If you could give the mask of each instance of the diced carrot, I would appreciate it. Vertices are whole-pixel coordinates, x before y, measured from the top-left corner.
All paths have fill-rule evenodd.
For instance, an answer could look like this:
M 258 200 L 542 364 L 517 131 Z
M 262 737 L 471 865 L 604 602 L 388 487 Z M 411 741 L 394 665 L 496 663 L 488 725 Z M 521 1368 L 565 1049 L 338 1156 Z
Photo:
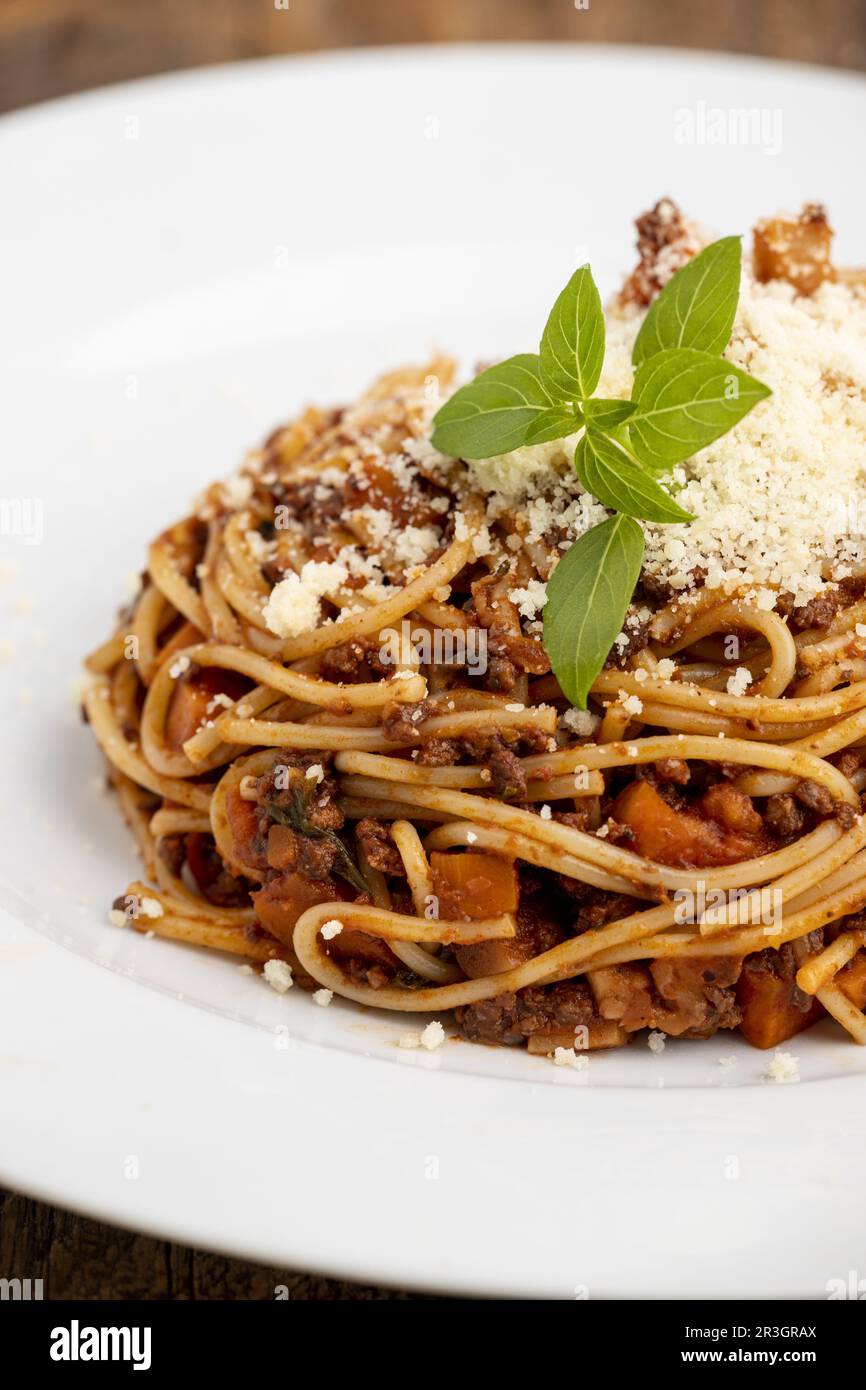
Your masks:
M 513 861 L 478 852 L 452 854 L 434 851 L 430 857 L 434 895 L 439 899 L 438 916 L 443 920 L 481 920 L 516 911 L 518 902 L 518 887 L 516 871 Z
M 307 908 L 327 901 L 340 901 L 340 895 L 331 880 L 311 880 L 292 872 L 277 877 L 250 896 L 257 916 L 265 929 L 286 945 L 291 945 L 293 930 L 298 919 Z
M 697 814 L 678 810 L 667 803 L 648 781 L 635 781 L 623 790 L 615 802 L 612 814 L 617 823 L 628 825 L 636 833 L 632 848 L 646 858 L 675 867 L 708 867 L 734 863 L 764 852 L 766 847 L 762 838 L 733 831 Z
M 823 1015 L 824 1011 L 817 999 L 805 1013 L 797 1007 L 792 998 L 793 983 L 768 968 L 762 957 L 746 958 L 736 987 L 738 1000 L 743 1014 L 740 1030 L 749 1043 L 756 1048 L 765 1049 L 771 1048 L 809 1027 Z
M 238 699 L 249 686 L 249 681 L 235 673 L 216 668 L 203 668 L 192 675 L 178 679 L 169 706 L 165 727 L 165 736 L 168 747 L 175 752 L 181 751 L 184 742 L 192 737 L 208 716 L 208 707 L 216 695 L 223 694 L 233 700 Z
M 836 976 L 835 982 L 838 986 L 857 1008 L 863 1009 L 866 1004 L 866 951 L 861 950 Z
M 190 621 L 184 621 L 158 651 L 156 657 L 156 667 L 162 666 L 166 660 L 177 652 L 191 646 L 202 643 L 204 639 L 203 634 Z
M 236 858 L 243 864 L 260 871 L 267 869 L 268 865 L 260 830 L 257 804 L 242 797 L 237 787 L 233 787 L 228 790 L 225 803 L 226 815 Z
M 270 867 L 277 870 L 285 870 L 293 867 L 297 859 L 297 845 L 295 833 L 290 827 L 274 822 L 269 828 L 267 846 L 267 860 Z

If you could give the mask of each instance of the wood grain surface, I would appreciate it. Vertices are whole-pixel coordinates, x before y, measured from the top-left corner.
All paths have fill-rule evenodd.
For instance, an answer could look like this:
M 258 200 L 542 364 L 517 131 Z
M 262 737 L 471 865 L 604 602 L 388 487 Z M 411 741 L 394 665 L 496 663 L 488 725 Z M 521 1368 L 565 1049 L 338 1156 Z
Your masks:
M 9 0 L 0 0 L 0 110 L 8 110 L 88 88 L 170 70 L 273 54 L 375 44 L 493 40 L 616 42 L 727 50 L 866 70 L 866 0 L 681 0 L 554 0 L 272 0 Z M 273 1299 L 277 1286 L 286 1285 L 290 1299 L 405 1299 L 405 1294 L 256 1265 L 117 1230 L 13 1194 L 0 1195 L 0 1277 L 43 1278 L 46 1299 Z
M 0 7 L 0 109 L 9 109 L 87 88 L 169 70 L 278 53 L 293 53 L 358 45 L 479 40 L 566 40 L 580 42 L 620 42 L 718 49 L 866 69 L 866 6 L 862 0 L 655 0 L 182 0 L 2 0 Z

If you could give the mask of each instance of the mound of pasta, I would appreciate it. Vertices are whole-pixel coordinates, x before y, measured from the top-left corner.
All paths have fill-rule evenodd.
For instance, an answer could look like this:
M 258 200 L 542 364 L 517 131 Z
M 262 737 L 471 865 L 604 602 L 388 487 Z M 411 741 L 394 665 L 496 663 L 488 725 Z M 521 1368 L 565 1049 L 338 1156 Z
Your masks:
M 545 1055 L 623 1045 L 644 1030 L 690 1039 L 737 1027 L 755 1047 L 772 1048 L 829 1013 L 857 1042 L 866 1042 L 866 818 L 866 548 L 851 510 L 866 502 L 866 300 L 861 277 L 834 268 L 822 209 L 758 224 L 726 357 L 769 383 L 773 393 L 736 431 L 674 468 L 672 486 L 693 520 L 676 528 L 646 521 L 644 563 L 620 631 L 582 709 L 571 706 L 550 666 L 543 629 L 548 583 L 569 544 L 608 513 L 574 474 L 564 440 L 541 442 L 478 461 L 447 457 L 431 445 L 431 419 L 454 389 L 454 364 L 443 359 L 385 376 L 348 409 L 306 409 L 152 543 L 138 596 L 120 615 L 114 635 L 90 657 L 85 710 L 145 867 L 110 909 L 113 922 L 260 963 L 269 982 L 389 1011 L 446 1017 L 471 1042 L 520 1045 Z M 615 402 L 630 390 L 632 346 L 654 297 L 706 240 L 668 199 L 638 220 L 639 264 L 607 311 L 602 394 Z

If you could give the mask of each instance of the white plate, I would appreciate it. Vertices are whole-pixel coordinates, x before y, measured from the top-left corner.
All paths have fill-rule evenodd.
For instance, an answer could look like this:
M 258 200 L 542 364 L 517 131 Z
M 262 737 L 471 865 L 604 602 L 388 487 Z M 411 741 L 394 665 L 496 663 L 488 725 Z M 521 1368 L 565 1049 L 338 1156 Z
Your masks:
M 282 998 L 226 961 L 109 928 L 106 907 L 137 868 L 132 845 L 100 783 L 100 760 L 70 698 L 79 656 L 103 637 L 151 535 L 184 510 L 190 497 L 304 402 L 349 399 L 378 371 L 447 346 L 473 360 L 527 348 L 538 335 L 545 310 L 577 260 L 589 255 L 606 291 L 632 260 L 631 218 L 665 192 L 718 231 L 746 230 L 758 214 L 818 197 L 830 203 L 842 260 L 863 260 L 866 214 L 857 173 L 866 88 L 859 78 L 729 58 L 563 47 L 407 50 L 259 63 L 132 84 L 3 119 L 4 251 L 0 268 L 4 498 L 42 499 L 44 535 L 1 538 L 19 573 L 0 588 L 3 633 L 18 649 L 0 674 L 3 787 L 0 1060 L 4 1128 L 0 1177 L 8 1184 L 119 1223 L 266 1260 L 366 1279 L 454 1291 L 555 1296 L 818 1296 L 862 1260 L 866 1213 L 852 1198 L 866 1158 L 864 1055 L 828 1024 L 793 1042 L 803 1081 L 782 1087 L 761 1081 L 768 1058 L 729 1038 L 593 1056 L 582 1074 L 516 1052 L 449 1043 L 433 1054 L 397 1050 L 401 1024 L 338 1003 L 321 1010 L 297 990 Z M 763 111 L 758 145 L 678 143 L 690 110 L 699 136 L 714 127 L 713 107 Z

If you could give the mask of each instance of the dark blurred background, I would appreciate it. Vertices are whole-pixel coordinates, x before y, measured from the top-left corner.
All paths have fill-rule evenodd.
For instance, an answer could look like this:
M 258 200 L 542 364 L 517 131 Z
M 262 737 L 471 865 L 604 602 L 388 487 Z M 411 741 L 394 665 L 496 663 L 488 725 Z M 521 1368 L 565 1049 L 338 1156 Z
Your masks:
M 499 41 L 601 42 L 713 49 L 866 70 L 866 0 L 108 0 L 0 0 L 0 110 L 9 110 L 92 87 L 200 65 L 337 48 L 404 43 Z M 379 1299 L 407 1295 L 325 1279 L 302 1272 L 267 1268 L 112 1229 L 13 1194 L 0 1192 L 0 1278 L 23 1273 L 44 1280 L 47 1298 L 273 1299 L 275 1285 L 286 1285 L 291 1299 Z
M 0 109 L 7 110 L 92 87 L 186 67 L 334 48 L 384 44 L 469 41 L 555 41 L 629 43 L 716 49 L 866 70 L 866 0 L 0 0 Z

